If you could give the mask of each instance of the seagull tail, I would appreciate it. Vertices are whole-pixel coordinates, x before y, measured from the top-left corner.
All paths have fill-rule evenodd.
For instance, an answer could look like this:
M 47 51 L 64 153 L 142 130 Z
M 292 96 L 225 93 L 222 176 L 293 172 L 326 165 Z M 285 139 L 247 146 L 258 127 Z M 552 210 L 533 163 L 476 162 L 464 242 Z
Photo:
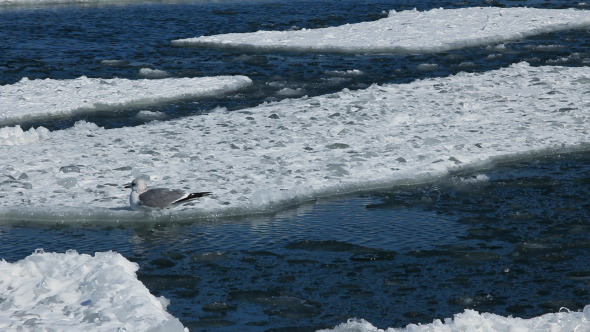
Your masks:
M 186 197 L 182 199 L 175 202 L 173 203 L 176 204 L 182 203 L 184 202 L 205 196 L 211 195 L 213 193 L 209 192 L 200 192 L 198 193 L 191 193 Z

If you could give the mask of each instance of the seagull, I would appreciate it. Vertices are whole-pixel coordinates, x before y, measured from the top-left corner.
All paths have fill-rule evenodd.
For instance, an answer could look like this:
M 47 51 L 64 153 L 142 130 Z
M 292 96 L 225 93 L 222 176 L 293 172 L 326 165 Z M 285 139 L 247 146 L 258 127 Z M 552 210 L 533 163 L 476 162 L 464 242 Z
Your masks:
M 152 208 L 157 208 L 161 209 L 185 202 L 211 194 L 211 192 L 188 193 L 179 189 L 157 188 L 147 189 L 147 182 L 141 178 L 136 178 L 129 184 L 124 187 L 132 189 L 130 196 L 130 205 L 132 209 Z

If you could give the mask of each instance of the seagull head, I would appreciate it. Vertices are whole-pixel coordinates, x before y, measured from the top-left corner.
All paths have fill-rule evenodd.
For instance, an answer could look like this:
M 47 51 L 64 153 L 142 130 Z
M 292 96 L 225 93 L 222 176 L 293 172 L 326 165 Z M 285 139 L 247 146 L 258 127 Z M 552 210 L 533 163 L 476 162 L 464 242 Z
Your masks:
M 125 188 L 131 188 L 133 192 L 134 191 L 141 194 L 147 190 L 147 183 L 144 179 L 140 178 L 135 178 L 130 184 L 125 186 Z

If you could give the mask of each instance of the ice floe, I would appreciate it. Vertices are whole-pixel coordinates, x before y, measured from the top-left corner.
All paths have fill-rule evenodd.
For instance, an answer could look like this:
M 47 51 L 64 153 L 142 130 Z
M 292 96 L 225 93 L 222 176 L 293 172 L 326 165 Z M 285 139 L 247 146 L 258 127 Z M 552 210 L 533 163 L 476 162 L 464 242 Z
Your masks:
M 169 301 L 162 297 L 157 298 L 137 279 L 136 272 L 139 266 L 115 252 L 98 252 L 93 256 L 71 250 L 64 253 L 48 253 L 39 250 L 22 260 L 12 263 L 0 259 L 0 330 L 5 331 L 141 331 L 182 332 L 187 331 L 179 320 L 165 311 Z
M 505 317 L 490 313 L 482 313 L 472 310 L 467 310 L 443 321 L 437 320 L 430 324 L 410 324 L 403 328 L 394 328 L 380 329 L 374 326 L 368 321 L 361 319 L 351 319 L 346 323 L 341 324 L 333 329 L 320 330 L 319 332 L 434 332 L 451 332 L 474 331 L 496 332 L 517 331 L 586 331 L 590 330 L 590 304 L 584 308 L 583 312 L 573 312 L 565 310 L 565 312 L 551 313 L 528 319 L 524 319 L 516 317 Z
M 105 79 L 82 77 L 67 80 L 39 79 L 32 80 L 25 78 L 14 84 L 0 86 L 0 126 L 15 124 L 30 120 L 47 117 L 69 116 L 77 113 L 101 111 L 150 105 L 186 98 L 195 98 L 213 96 L 237 90 L 252 84 L 251 80 L 244 76 L 219 76 L 215 77 L 145 79 L 136 80 L 120 79 Z M 149 74 L 155 72 L 148 69 Z
M 260 31 L 249 33 L 233 33 L 174 40 L 171 44 L 179 46 L 196 45 L 255 49 L 272 51 L 277 50 L 326 52 L 383 53 L 416 53 L 439 52 L 462 48 L 506 42 L 540 34 L 565 30 L 586 28 L 590 26 L 590 12 L 586 10 L 566 9 L 539 9 L 522 7 L 510 8 L 481 7 L 454 9 L 434 9 L 427 11 L 408 10 L 399 12 L 391 11 L 387 17 L 379 20 L 326 28 L 282 31 Z
M 364 90 L 348 91 L 309 98 L 290 99 L 238 111 L 215 110 L 207 114 L 125 128 L 103 129 L 91 123 L 80 122 L 70 129 L 50 132 L 45 139 L 25 145 L 0 145 L 0 218 L 38 220 L 112 220 L 181 219 L 267 212 L 323 196 L 434 180 L 456 170 L 486 166 L 499 158 L 522 158 L 537 154 L 589 149 L 590 136 L 590 67 L 531 66 L 524 62 L 502 69 L 483 73 L 460 73 L 453 76 L 420 80 L 408 84 L 374 85 Z M 127 210 L 129 192 L 123 186 L 139 175 L 149 175 L 153 187 L 173 187 L 190 191 L 212 191 L 213 195 L 179 207 L 147 215 Z
M 150 78 L 165 78 L 170 76 L 171 75 L 167 72 L 163 70 L 147 68 L 142 68 L 139 70 L 139 74 L 141 77 Z

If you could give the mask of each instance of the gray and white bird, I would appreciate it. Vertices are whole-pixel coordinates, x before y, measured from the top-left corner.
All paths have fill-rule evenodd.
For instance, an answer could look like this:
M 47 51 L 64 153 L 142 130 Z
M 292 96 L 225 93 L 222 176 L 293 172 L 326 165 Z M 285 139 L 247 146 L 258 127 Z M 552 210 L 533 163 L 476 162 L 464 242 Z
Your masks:
M 130 201 L 130 205 L 132 209 L 160 209 L 179 204 L 211 194 L 211 192 L 188 193 L 179 189 L 155 188 L 147 189 L 147 182 L 141 178 L 136 178 L 130 184 L 125 186 L 125 188 L 131 188 Z

